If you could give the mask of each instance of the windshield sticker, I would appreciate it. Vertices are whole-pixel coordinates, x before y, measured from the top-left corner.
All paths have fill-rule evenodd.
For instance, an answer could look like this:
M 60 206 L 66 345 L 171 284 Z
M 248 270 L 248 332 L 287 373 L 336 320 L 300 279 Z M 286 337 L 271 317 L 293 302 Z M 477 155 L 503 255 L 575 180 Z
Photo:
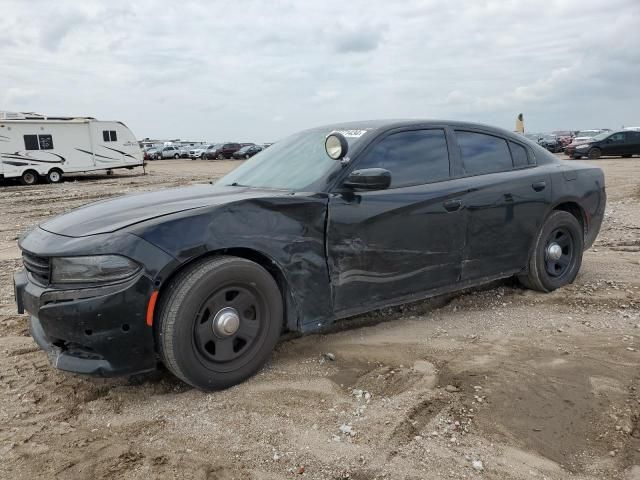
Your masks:
M 368 130 L 356 129 L 352 129 L 348 130 L 336 130 L 336 132 L 342 134 L 344 137 L 349 138 L 358 138 L 365 134 Z

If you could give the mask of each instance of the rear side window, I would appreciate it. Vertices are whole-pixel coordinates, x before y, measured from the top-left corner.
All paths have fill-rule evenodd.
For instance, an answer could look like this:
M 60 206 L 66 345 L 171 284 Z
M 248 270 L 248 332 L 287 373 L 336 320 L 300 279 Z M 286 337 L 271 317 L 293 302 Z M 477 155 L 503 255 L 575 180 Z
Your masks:
M 509 142 L 510 147 L 513 160 L 513 164 L 516 168 L 520 168 L 529 165 L 528 155 L 525 147 L 513 142 Z
M 44 134 L 40 135 L 23 135 L 26 150 L 48 150 L 54 148 L 52 137 L 52 135 L 48 134 Z
M 449 163 L 448 150 L 444 130 L 439 129 L 400 132 L 389 135 L 376 145 L 356 165 L 356 169 L 373 168 L 383 168 L 391 172 L 391 188 L 395 188 L 441 181 L 449 178 Z
M 512 170 L 513 164 L 506 140 L 490 135 L 480 133 L 463 131 L 455 131 L 456 136 L 460 150 L 465 171 L 467 175 L 479 175 L 507 171 Z

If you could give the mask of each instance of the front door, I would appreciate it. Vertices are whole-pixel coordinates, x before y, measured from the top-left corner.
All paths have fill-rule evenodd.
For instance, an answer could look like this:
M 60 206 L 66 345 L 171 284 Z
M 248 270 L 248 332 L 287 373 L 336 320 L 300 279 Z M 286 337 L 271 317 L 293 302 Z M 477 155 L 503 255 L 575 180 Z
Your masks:
M 333 193 L 330 199 L 327 230 L 328 261 L 336 313 L 363 310 L 411 297 L 426 290 L 452 284 L 459 280 L 462 249 L 464 238 L 464 223 L 460 206 L 454 199 L 460 195 L 449 184 L 449 149 L 444 129 L 405 130 L 392 133 L 377 141 L 355 161 L 351 169 L 384 168 L 391 172 L 391 186 L 386 190 Z

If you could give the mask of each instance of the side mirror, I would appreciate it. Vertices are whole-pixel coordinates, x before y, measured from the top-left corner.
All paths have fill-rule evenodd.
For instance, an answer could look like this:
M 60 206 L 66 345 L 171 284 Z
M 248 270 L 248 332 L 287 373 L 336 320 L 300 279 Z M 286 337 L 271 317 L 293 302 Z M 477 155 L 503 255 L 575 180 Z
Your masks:
M 388 170 L 380 168 L 371 168 L 365 169 L 355 170 L 349 174 L 343 185 L 348 188 L 356 190 L 383 190 L 388 188 L 391 183 L 391 174 Z

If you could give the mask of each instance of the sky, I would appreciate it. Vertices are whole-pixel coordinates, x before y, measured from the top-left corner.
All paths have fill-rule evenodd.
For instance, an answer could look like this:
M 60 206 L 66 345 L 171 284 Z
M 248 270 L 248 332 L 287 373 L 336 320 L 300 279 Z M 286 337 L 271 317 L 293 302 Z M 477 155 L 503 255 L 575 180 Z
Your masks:
M 37 112 L 49 115 L 74 115 L 124 121 L 138 137 L 217 141 L 268 142 L 305 128 L 343 121 L 385 118 L 431 118 L 476 121 L 514 130 L 517 113 L 523 113 L 527 132 L 546 132 L 559 129 L 616 128 L 640 124 L 640 0 L 510 0 L 297 1 L 93 0 L 0 0 L 0 110 Z

